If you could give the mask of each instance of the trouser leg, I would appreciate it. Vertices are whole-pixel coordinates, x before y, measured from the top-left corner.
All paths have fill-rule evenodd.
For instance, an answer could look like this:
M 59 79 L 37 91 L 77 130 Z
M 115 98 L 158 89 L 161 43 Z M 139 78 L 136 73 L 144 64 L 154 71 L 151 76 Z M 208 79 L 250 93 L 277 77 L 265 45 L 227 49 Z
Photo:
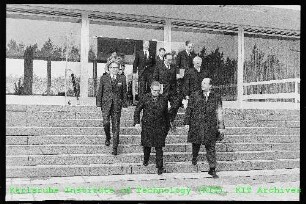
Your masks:
M 173 112 L 170 113 L 170 120 L 171 122 L 174 121 L 177 115 L 179 109 L 182 103 L 182 99 L 183 99 L 180 95 L 176 95 L 170 94 L 169 97 L 169 101 L 172 108 L 173 106 Z
M 215 144 L 207 144 L 206 146 L 205 144 L 206 153 L 206 157 L 210 168 L 216 168 L 216 157 Z
M 156 167 L 159 168 L 163 168 L 163 151 L 162 147 L 155 147 L 156 153 Z
M 149 93 L 150 91 L 150 87 L 153 80 L 153 74 L 149 72 L 148 72 L 146 73 L 145 74 L 145 79 L 146 87 L 145 91 L 146 89 L 145 93 Z
M 119 143 L 120 124 L 120 117 L 121 113 L 119 112 L 115 112 L 113 109 L 112 111 L 111 117 L 112 121 L 112 125 L 113 141 L 113 149 L 117 148 Z
M 178 98 L 183 99 L 183 92 L 184 78 L 181 78 L 177 80 L 177 94 Z M 180 107 L 182 104 L 182 100 L 180 100 L 178 106 Z
M 103 125 L 106 137 L 107 142 L 108 141 L 111 139 L 110 130 L 110 111 L 102 113 L 103 117 Z
M 147 147 L 145 146 L 143 147 L 144 155 L 144 160 L 146 163 L 149 159 L 151 151 L 151 147 Z
M 138 98 L 140 101 L 140 97 L 141 99 L 144 95 L 145 94 L 147 93 L 147 80 L 146 73 L 143 73 L 141 77 L 139 77 L 139 81 L 138 84 L 139 82 L 138 91 Z
M 200 148 L 200 146 L 201 144 L 192 143 L 192 156 L 195 161 L 197 159 Z

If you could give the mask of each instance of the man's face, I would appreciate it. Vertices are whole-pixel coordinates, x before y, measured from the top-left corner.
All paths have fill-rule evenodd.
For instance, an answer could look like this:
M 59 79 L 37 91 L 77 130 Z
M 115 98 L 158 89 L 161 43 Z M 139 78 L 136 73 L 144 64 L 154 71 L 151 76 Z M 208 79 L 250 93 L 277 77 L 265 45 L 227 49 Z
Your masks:
M 149 41 L 145 41 L 143 44 L 143 48 L 144 50 L 148 50 L 149 48 Z
M 202 60 L 200 59 L 196 59 L 192 62 L 194 63 L 194 67 L 197 69 L 200 69 L 201 68 Z
M 113 57 L 117 57 L 117 52 L 114 52 L 110 55 Z
M 168 65 L 172 63 L 172 55 L 167 55 L 165 59 L 165 63 Z
M 201 84 L 201 87 L 203 91 L 208 92 L 211 88 L 212 87 L 210 83 L 210 78 L 204 78 Z
M 193 45 L 194 44 L 190 43 L 186 46 L 186 50 L 189 52 L 191 52 L 193 49 Z
M 152 86 L 151 88 L 151 92 L 154 97 L 157 97 L 160 93 L 160 86 Z
M 159 54 L 162 58 L 165 54 L 165 51 L 163 50 L 162 49 L 159 53 Z
M 110 64 L 109 69 L 111 75 L 117 75 L 119 71 L 119 65 L 115 63 L 111 63 L 113 64 Z

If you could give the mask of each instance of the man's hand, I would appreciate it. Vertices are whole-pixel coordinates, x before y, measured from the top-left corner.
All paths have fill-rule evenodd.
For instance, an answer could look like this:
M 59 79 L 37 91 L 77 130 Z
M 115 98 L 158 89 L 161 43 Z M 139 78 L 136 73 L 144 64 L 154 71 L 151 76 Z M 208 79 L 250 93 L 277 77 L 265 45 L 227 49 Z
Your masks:
M 184 77 L 183 75 L 179 74 L 176 75 L 177 79 L 180 79 Z
M 137 130 L 141 130 L 141 128 L 140 124 L 136 124 L 135 126 Z
M 183 102 L 184 109 L 186 109 L 188 104 L 188 100 L 184 99 L 183 98 L 182 104 Z
M 189 125 L 185 125 L 185 129 L 189 129 Z
M 138 78 L 138 74 L 137 73 L 133 73 L 133 80 L 137 79 Z

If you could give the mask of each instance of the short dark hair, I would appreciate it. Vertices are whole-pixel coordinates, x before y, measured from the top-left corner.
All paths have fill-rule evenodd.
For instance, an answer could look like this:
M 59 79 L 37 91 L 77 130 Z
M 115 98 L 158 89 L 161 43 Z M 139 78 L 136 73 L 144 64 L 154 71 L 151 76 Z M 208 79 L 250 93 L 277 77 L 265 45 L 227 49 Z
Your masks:
M 174 56 L 172 54 L 172 53 L 165 53 L 164 58 L 165 60 L 168 55 Z
M 150 87 L 156 86 L 160 86 L 160 83 L 158 81 L 154 81 L 152 82 Z
M 185 44 L 187 47 L 189 43 L 190 45 L 191 41 L 190 42 L 189 40 L 185 42 Z
M 159 48 L 159 52 L 162 50 L 167 51 L 163 48 Z

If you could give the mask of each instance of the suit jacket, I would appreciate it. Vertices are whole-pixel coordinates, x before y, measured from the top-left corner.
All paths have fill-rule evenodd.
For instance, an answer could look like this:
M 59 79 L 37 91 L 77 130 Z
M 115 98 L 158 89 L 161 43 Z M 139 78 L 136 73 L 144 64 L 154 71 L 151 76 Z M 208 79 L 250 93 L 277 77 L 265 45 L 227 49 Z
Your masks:
M 180 69 L 184 69 L 188 70 L 186 69 L 193 67 L 193 58 L 197 55 L 193 52 L 191 52 L 189 57 L 188 55 L 186 51 L 187 50 L 182 50 L 184 51 L 179 52 L 176 59 L 176 64 L 179 70 Z
M 153 75 L 153 79 L 160 82 L 164 86 L 163 89 L 163 93 L 166 94 L 170 93 L 171 94 L 175 94 L 176 90 L 176 66 L 174 65 L 170 65 L 170 69 L 167 68 L 164 63 L 160 63 L 157 67 L 156 65 Z
M 190 97 L 186 111 L 184 123 L 185 125 L 189 125 L 189 129 L 187 141 L 192 143 L 203 144 L 214 144 L 217 139 L 218 129 L 224 129 L 224 125 L 223 121 L 219 121 L 217 115 L 217 111 L 218 107 L 222 107 L 222 101 L 220 96 L 215 93 L 211 91 L 207 101 L 203 94 L 202 90 L 191 93 Z
M 162 58 L 161 60 L 159 56 L 156 56 L 155 65 L 155 67 L 159 66 L 164 63 L 164 61 Z
M 99 88 L 96 97 L 96 105 L 101 108 L 102 112 L 107 112 L 110 110 L 112 103 L 114 107 L 114 111 L 119 112 L 121 111 L 122 107 L 127 107 L 127 94 L 126 77 L 123 75 L 118 75 L 117 74 L 116 79 L 113 83 L 110 75 L 111 74 L 101 75 Z
M 155 60 L 155 56 L 151 55 L 153 54 L 149 52 L 149 57 L 147 58 L 145 58 L 144 51 L 142 50 L 136 52 L 135 59 L 133 65 L 133 73 L 137 73 L 138 70 L 138 77 L 140 77 L 144 72 L 145 71 L 150 72 L 148 73 L 153 73 L 154 71 Z
M 202 70 L 202 68 L 199 73 L 194 67 L 190 68 L 191 69 L 186 70 L 184 80 L 183 91 L 184 97 L 189 96 L 190 96 L 192 92 L 196 91 L 201 90 L 201 83 L 204 78 L 205 78 L 205 74 Z

